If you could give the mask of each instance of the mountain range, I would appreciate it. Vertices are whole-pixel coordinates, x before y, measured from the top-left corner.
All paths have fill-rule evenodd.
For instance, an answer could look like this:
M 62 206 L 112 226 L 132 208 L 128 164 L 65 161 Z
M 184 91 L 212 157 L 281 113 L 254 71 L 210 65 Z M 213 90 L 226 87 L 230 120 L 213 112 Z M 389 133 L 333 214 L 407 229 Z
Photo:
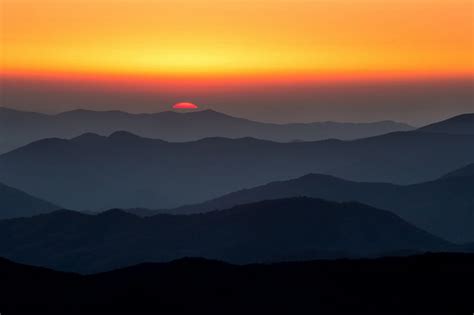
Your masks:
M 0 156 L 0 182 L 70 209 L 79 210 L 104 210 L 114 208 L 142 208 L 161 209 L 202 202 L 240 189 L 264 184 L 272 181 L 290 179 L 310 173 L 327 174 L 350 180 L 407 184 L 431 180 L 474 161 L 474 135 L 456 135 L 416 131 L 394 133 L 351 141 L 329 140 L 312 142 L 280 143 L 250 138 L 233 139 L 221 138 L 208 138 L 192 142 L 176 143 L 140 137 L 127 132 L 117 132 L 107 137 L 94 134 L 85 134 L 70 140 L 52 138 L 38 141 Z
M 0 288 L 0 309 L 7 314 L 134 314 L 208 313 L 278 313 L 293 314 L 297 313 L 338 314 L 384 314 L 389 310 L 391 314 L 423 313 L 436 314 L 450 314 L 454 313 L 469 314 L 472 310 L 472 292 L 467 289 L 474 281 L 474 254 L 439 254 L 428 254 L 406 257 L 392 257 L 373 259 L 298 262 L 239 266 L 216 261 L 192 258 L 183 259 L 167 263 L 147 263 L 105 273 L 84 276 L 19 264 L 5 259 L 0 259 L 0 274 L 2 281 Z
M 59 270 L 89 273 L 108 270 L 149 261 L 168 261 L 183 257 L 202 257 L 238 263 L 246 263 L 345 257 L 374 256 L 393 253 L 456 250 L 458 247 L 413 226 L 392 213 L 357 203 L 339 203 L 307 198 L 288 198 L 241 205 L 225 210 L 193 215 L 156 215 L 144 219 L 119 210 L 112 210 L 96 215 L 90 215 L 63 210 L 28 218 L 0 220 L 0 256 L 23 263 L 53 268 Z
M 449 241 L 462 243 L 474 242 L 474 175 L 457 176 L 449 175 L 433 181 L 404 186 L 384 183 L 354 182 L 326 175 L 310 174 L 299 178 L 286 181 L 279 181 L 248 189 L 241 190 L 200 204 L 184 206 L 162 212 L 177 214 L 199 213 L 232 207 L 239 204 L 282 198 L 303 196 L 338 201 L 358 201 L 375 207 L 392 211 L 409 222 Z M 472 169 L 473 164 L 449 174 L 463 174 L 468 169 Z M 142 215 L 150 215 L 154 212 L 135 212 Z
M 236 312 L 267 313 L 271 310 L 299 313 L 414 311 L 427 312 L 472 310 L 472 297 L 466 287 L 473 282 L 474 219 L 474 114 L 461 115 L 417 129 L 393 122 L 361 124 L 327 123 L 277 125 L 249 121 L 209 110 L 185 113 L 131 114 L 117 111 L 101 112 L 79 110 L 53 115 L 22 112 L 0 107 L 0 154 L 0 176 L 0 258 L 0 313 L 10 314 L 30 312 L 65 313 L 96 312 L 125 313 L 154 312 Z
M 458 115 L 440 122 L 437 122 L 423 127 L 418 130 L 441 133 L 456 134 L 474 134 L 474 114 L 470 113 L 465 113 L 467 114 Z
M 60 207 L 48 202 L 32 196 L 24 192 L 0 183 L 0 219 L 27 216 L 31 216 L 60 209 Z
M 462 168 L 456 170 L 445 175 L 444 177 L 465 177 L 474 176 L 474 163 L 472 163 Z
M 374 136 L 396 131 L 408 131 L 414 128 L 406 124 L 390 121 L 384 121 L 368 123 L 349 123 L 327 122 L 281 124 L 263 123 L 235 117 L 211 110 L 206 110 L 184 113 L 169 111 L 150 114 L 134 114 L 118 111 L 107 111 L 75 110 L 53 115 L 21 111 L 0 107 L 0 153 L 4 153 L 37 140 L 54 137 L 65 138 L 75 137 L 85 133 L 94 133 L 102 135 L 108 135 L 117 131 L 127 131 L 144 137 L 160 139 L 173 142 L 180 141 L 192 141 L 204 138 L 217 136 L 229 138 L 236 138 L 249 137 L 282 142 L 296 141 L 312 141 L 333 138 L 345 140 Z
M 412 185 L 399 185 L 383 183 L 357 182 L 340 179 L 329 175 L 309 174 L 302 177 L 285 181 L 272 182 L 264 185 L 238 191 L 201 203 L 163 210 L 154 210 L 142 208 L 125 209 L 125 211 L 144 218 L 158 214 L 187 214 L 202 213 L 229 208 L 237 205 L 259 201 L 302 196 L 337 201 L 355 201 L 367 204 L 375 207 L 392 211 L 409 222 L 449 241 L 459 243 L 474 242 L 474 196 L 472 188 L 474 184 L 473 163 L 467 166 L 452 172 L 436 180 Z M 0 184 L 0 219 L 19 217 L 27 217 L 60 209 L 60 207 L 29 195 L 16 189 Z M 95 211 L 83 211 L 93 215 Z

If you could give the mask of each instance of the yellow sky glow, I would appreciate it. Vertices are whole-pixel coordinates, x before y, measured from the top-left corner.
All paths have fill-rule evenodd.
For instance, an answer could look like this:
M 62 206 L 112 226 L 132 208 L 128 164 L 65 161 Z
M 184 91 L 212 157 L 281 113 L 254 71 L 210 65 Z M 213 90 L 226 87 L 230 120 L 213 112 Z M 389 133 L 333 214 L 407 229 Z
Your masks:
M 470 0 L 272 0 L 237 1 L 212 0 L 1 0 L 1 73 L 74 73 L 78 74 L 172 76 L 214 76 L 291 75 L 311 77 L 351 74 L 362 76 L 377 73 L 399 73 L 415 76 L 474 76 L 474 1 Z

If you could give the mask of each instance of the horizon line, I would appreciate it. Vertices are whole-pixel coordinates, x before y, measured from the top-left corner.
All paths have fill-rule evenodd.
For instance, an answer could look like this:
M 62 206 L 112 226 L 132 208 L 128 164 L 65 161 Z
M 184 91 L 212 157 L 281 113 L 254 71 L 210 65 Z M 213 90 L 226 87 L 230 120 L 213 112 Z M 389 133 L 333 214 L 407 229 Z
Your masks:
M 372 120 L 360 122 L 353 121 L 331 120 L 317 120 L 309 122 L 292 122 L 278 123 L 261 121 L 245 117 L 237 116 L 213 109 L 204 107 L 196 109 L 175 109 L 171 108 L 167 110 L 147 112 L 134 112 L 118 109 L 89 109 L 80 107 L 72 109 L 55 112 L 51 112 L 27 110 L 0 105 L 0 109 L 4 109 L 19 112 L 26 113 L 39 114 L 53 117 L 72 112 L 79 111 L 97 113 L 121 113 L 135 116 L 146 115 L 154 115 L 166 113 L 171 113 L 179 115 L 185 115 L 206 112 L 210 112 L 217 113 L 221 115 L 233 118 L 240 119 L 263 124 L 276 125 L 295 125 L 302 124 L 327 123 L 352 124 L 371 124 L 389 122 L 403 124 L 413 128 L 417 128 L 420 127 L 407 122 L 389 119 L 376 120 Z M 449 116 L 443 119 L 447 119 L 466 114 L 474 114 L 474 112 L 467 112 Z

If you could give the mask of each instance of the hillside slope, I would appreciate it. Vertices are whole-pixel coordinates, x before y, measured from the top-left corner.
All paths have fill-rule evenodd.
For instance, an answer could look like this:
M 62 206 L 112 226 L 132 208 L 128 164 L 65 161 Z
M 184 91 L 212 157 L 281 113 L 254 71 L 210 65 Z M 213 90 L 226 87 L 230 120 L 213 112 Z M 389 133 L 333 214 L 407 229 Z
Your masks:
M 432 250 L 452 250 L 456 247 L 415 227 L 389 212 L 354 203 L 338 203 L 306 198 L 290 198 L 243 205 L 226 210 L 203 214 L 183 216 L 163 215 L 141 218 L 116 209 L 94 216 L 64 210 L 31 218 L 6 220 L 0 221 L 0 256 L 24 263 L 45 266 L 65 271 L 94 272 L 108 270 L 149 261 L 168 261 L 186 256 L 203 257 L 241 263 L 295 260 L 380 255 L 402 251 L 413 252 Z

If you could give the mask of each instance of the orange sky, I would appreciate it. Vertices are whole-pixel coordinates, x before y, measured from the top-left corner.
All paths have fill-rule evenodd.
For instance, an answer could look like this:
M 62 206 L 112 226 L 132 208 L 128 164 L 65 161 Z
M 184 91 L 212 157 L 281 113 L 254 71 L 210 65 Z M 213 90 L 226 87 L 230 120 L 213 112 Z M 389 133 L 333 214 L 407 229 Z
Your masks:
M 208 78 L 219 77 L 295 77 L 304 78 L 363 77 L 396 75 L 402 77 L 450 77 L 474 75 L 474 0 L 255 0 L 238 1 L 216 0 L 1 0 L 1 72 L 5 75 L 48 75 L 62 73 L 74 75 L 129 76 L 188 78 L 199 76 Z

